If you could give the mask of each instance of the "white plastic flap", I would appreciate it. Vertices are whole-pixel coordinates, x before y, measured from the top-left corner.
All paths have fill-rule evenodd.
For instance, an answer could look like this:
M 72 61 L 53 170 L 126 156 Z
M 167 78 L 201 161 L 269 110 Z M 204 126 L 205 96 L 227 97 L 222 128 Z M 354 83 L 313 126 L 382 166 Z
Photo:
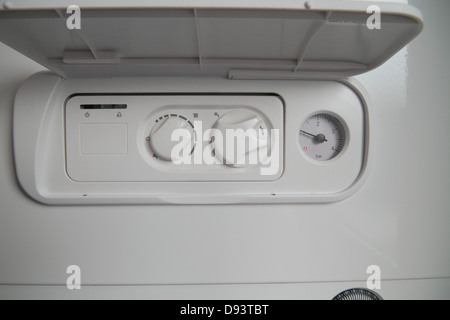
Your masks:
M 153 76 L 180 75 L 184 76 L 209 75 L 234 78 L 283 78 L 290 79 L 310 77 L 339 78 L 360 74 L 381 65 L 419 34 L 423 26 L 420 11 L 406 4 L 342 0 L 328 1 L 280 1 L 273 1 L 273 6 L 265 2 L 258 8 L 252 3 L 237 5 L 235 1 L 206 6 L 204 1 L 192 1 L 190 6 L 176 7 L 174 1 L 152 1 L 150 6 L 141 1 L 90 1 L 81 7 L 81 29 L 68 29 L 66 20 L 72 15 L 65 10 L 70 3 L 66 1 L 43 1 L 39 4 L 16 0 L 8 2 L 0 11 L 0 40 L 10 46 L 65 78 L 80 77 Z M 381 29 L 368 29 L 367 22 L 374 12 L 367 10 L 372 4 L 381 8 Z

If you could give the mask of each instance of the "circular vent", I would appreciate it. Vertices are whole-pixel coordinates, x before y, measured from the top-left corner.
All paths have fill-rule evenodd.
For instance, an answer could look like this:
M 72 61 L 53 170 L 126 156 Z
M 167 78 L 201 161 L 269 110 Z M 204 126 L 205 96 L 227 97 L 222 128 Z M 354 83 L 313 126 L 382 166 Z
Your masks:
M 355 289 L 350 289 L 343 292 L 337 295 L 333 300 L 383 300 L 380 295 L 370 290 L 362 288 L 353 288 Z

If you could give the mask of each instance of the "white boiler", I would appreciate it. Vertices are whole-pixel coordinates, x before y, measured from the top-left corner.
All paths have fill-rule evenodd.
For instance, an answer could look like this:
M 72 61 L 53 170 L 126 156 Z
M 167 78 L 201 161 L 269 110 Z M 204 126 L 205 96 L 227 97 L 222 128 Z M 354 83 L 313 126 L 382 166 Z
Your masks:
M 444 53 L 449 50 L 446 38 L 448 4 L 441 1 L 361 1 L 355 0 L 186 2 L 170 1 L 39 1 L 7 0 L 0 9 L 1 73 L 0 204 L 0 299 L 47 298 L 78 299 L 82 298 L 205 299 L 352 299 L 426 299 L 450 297 L 449 213 L 450 165 L 449 132 L 449 66 Z

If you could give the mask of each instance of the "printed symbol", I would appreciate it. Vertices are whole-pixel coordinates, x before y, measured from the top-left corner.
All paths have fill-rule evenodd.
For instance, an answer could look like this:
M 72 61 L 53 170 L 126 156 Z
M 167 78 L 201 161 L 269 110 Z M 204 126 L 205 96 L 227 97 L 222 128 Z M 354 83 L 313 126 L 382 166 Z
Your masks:
M 198 113 L 194 113 L 193 116 L 193 118 L 198 118 Z
M 90 117 L 90 113 L 86 112 L 85 115 L 86 118 L 89 118 Z
M 216 112 L 215 111 L 214 116 L 220 117 L 218 113 Z
M 153 154 L 153 158 L 157 158 L 159 157 L 155 154 Z
M 261 125 L 259 129 L 260 129 L 260 133 L 263 137 L 265 135 L 265 131 L 263 127 Z
M 147 136 L 146 139 L 146 141 L 150 141 L 150 136 Z
M 122 117 L 122 113 L 120 112 L 118 112 L 117 115 L 118 118 Z
M 307 147 L 304 147 L 303 150 L 306 151 L 307 151 Z

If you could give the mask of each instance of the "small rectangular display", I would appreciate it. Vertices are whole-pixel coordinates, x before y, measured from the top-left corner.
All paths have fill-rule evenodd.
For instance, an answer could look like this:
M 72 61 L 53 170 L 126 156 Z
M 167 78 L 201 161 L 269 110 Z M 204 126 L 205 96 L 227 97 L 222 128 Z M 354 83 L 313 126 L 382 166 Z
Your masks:
M 81 110 L 82 109 L 86 109 L 90 110 L 97 109 L 127 109 L 127 105 L 125 104 L 84 104 L 80 105 Z
M 128 153 L 128 131 L 127 124 L 98 124 L 84 123 L 80 125 L 80 149 L 82 155 L 123 155 Z

